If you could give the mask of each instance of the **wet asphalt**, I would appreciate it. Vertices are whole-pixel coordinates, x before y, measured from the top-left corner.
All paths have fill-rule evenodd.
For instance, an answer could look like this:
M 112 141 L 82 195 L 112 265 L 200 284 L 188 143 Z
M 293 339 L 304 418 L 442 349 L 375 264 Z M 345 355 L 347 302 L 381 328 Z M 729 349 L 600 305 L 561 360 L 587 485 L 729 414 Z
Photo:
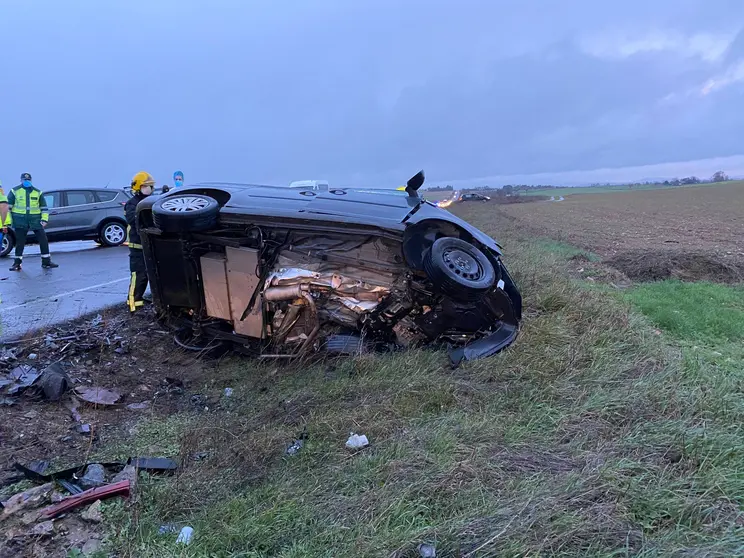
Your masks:
M 8 268 L 13 264 L 12 257 L 0 258 L 0 342 L 14 339 L 33 331 L 75 318 L 81 315 L 125 303 L 129 280 L 128 247 L 104 248 L 91 241 L 51 243 L 50 248 L 52 259 L 61 267 L 49 270 L 42 270 L 38 246 L 28 246 L 24 254 L 23 271 L 11 273 Z

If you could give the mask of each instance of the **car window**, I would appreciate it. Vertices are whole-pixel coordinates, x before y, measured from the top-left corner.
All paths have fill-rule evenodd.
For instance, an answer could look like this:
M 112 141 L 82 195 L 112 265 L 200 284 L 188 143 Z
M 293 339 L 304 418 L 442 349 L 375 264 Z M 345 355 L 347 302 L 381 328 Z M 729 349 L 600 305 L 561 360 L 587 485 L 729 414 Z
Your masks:
M 66 194 L 67 201 L 66 206 L 75 206 L 95 203 L 94 195 L 92 191 L 84 191 L 67 191 Z
M 99 202 L 106 202 L 114 200 L 119 192 L 113 191 L 102 191 L 98 190 L 100 191 L 96 191 L 96 196 Z
M 60 192 L 48 192 L 43 194 L 45 200 L 48 208 L 54 208 L 60 206 Z

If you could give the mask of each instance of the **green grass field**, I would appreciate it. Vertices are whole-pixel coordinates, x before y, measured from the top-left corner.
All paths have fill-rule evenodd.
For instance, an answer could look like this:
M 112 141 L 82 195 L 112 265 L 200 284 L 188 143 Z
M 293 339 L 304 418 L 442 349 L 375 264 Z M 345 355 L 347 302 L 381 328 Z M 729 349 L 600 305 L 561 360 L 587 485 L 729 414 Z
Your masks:
M 104 510 L 110 531 L 109 545 L 121 557 L 416 557 L 419 542 L 435 543 L 438 557 L 581 556 L 735 556 L 744 553 L 744 369 L 741 291 L 732 287 L 667 283 L 636 287 L 622 293 L 586 288 L 566 273 L 569 258 L 579 253 L 569 246 L 523 236 L 517 224 L 495 219 L 488 204 L 473 204 L 456 211 L 504 243 L 507 262 L 526 299 L 524 327 L 516 344 L 500 355 L 451 371 L 441 353 L 422 351 L 333 362 L 306 367 L 278 367 L 233 357 L 221 362 L 219 375 L 196 387 L 214 395 L 230 385 L 236 394 L 204 413 L 185 413 L 138 424 L 107 456 L 145 454 L 178 456 L 186 466 L 177 478 L 141 477 L 133 503 L 105 502 Z M 171 520 L 194 526 L 193 544 L 178 547 L 174 536 L 156 534 L 160 525 Z M 355 454 L 343 448 L 350 431 L 368 435 L 372 446 Z M 303 448 L 291 458 L 283 450 L 304 431 L 308 434 Z

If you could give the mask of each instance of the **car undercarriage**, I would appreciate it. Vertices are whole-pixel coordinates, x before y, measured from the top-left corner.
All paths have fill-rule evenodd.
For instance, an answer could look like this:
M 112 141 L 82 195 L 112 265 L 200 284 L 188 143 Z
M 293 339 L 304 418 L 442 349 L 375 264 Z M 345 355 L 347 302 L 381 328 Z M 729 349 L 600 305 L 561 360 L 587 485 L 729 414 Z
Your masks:
M 240 350 L 264 359 L 296 359 L 318 354 L 359 354 L 372 351 L 395 350 L 425 345 L 448 346 L 451 364 L 492 355 L 516 339 L 521 311 L 521 298 L 498 253 L 477 241 L 467 231 L 445 220 L 427 219 L 403 226 L 375 227 L 365 223 L 339 223 L 325 216 L 314 221 L 240 211 L 225 211 L 224 197 L 217 192 L 203 190 L 166 196 L 139 213 L 154 301 L 159 311 L 169 322 L 187 327 L 195 339 L 228 341 Z M 176 211 L 168 209 L 194 202 L 196 209 Z

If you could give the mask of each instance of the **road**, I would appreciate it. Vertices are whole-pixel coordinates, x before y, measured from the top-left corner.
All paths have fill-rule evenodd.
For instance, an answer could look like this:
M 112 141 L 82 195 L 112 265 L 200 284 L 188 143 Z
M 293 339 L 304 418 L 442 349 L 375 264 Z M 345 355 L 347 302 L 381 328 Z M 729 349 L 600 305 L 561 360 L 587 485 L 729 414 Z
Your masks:
M 12 257 L 0 259 L 0 341 L 12 339 L 34 330 L 72 319 L 84 314 L 119 304 L 125 304 L 129 280 L 128 247 L 100 248 L 93 242 L 65 242 L 51 244 L 52 259 L 61 266 L 56 269 L 42 270 L 38 246 L 28 246 L 24 255 L 23 271 L 11 273 L 8 269 L 12 263 Z

